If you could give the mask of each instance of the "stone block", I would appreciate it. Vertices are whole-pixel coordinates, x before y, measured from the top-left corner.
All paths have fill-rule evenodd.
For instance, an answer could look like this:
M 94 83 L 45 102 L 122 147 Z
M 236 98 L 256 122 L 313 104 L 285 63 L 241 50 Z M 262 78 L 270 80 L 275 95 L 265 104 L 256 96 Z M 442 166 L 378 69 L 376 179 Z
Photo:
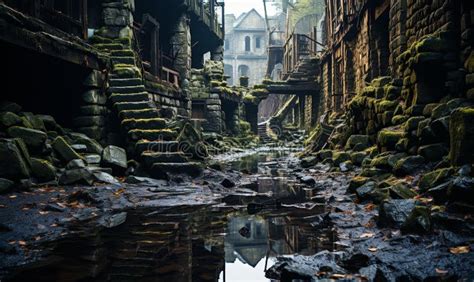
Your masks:
M 94 89 L 95 90 L 90 90 L 85 92 L 82 96 L 84 102 L 89 104 L 104 105 L 105 105 L 107 101 L 107 97 L 100 92 L 102 91 L 98 90 Z
M 474 163 L 474 108 L 470 107 L 466 107 L 464 108 L 460 108 L 454 111 L 451 116 L 449 128 L 450 136 L 450 157 L 452 165 L 457 165 L 470 164 Z

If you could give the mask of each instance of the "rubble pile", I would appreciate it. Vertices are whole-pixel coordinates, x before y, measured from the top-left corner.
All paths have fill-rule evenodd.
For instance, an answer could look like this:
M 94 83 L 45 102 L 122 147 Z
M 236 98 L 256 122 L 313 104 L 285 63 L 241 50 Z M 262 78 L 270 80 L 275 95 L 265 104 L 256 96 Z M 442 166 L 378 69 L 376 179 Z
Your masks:
M 57 184 L 61 185 L 80 184 L 91 185 L 95 182 L 117 183 L 112 175 L 123 175 L 127 169 L 127 156 L 125 150 L 119 147 L 113 146 L 104 147 L 96 141 L 81 133 L 74 132 L 59 125 L 52 116 L 44 115 L 38 115 L 28 112 L 23 112 L 21 106 L 10 102 L 3 102 L 0 106 L 0 166 L 4 169 L 0 170 L 0 193 L 10 192 L 15 186 L 25 190 L 33 185 L 46 184 Z
M 474 211 L 473 193 L 474 183 L 473 165 L 474 161 L 474 133 L 472 123 L 474 119 L 474 102 L 471 96 L 459 94 L 455 96 L 445 93 L 463 93 L 461 89 L 452 89 L 456 85 L 463 85 L 455 82 L 465 70 L 454 70 L 449 56 L 450 48 L 449 41 L 442 34 L 437 36 L 429 36 L 417 42 L 397 59 L 404 74 L 403 79 L 393 79 L 389 77 L 381 77 L 374 80 L 354 97 L 348 105 L 343 118 L 332 118 L 334 130 L 328 141 L 327 148 L 305 154 L 301 164 L 306 167 L 311 167 L 319 162 L 330 164 L 333 171 L 347 172 L 353 170 L 357 172 L 348 189 L 348 193 L 354 193 L 358 201 L 379 204 L 380 225 L 389 225 L 399 228 L 404 232 L 430 232 L 432 218 L 446 211 L 458 213 L 469 213 Z M 472 53 L 464 68 L 469 71 L 469 63 L 472 59 Z M 395 214 L 403 211 L 403 219 Z

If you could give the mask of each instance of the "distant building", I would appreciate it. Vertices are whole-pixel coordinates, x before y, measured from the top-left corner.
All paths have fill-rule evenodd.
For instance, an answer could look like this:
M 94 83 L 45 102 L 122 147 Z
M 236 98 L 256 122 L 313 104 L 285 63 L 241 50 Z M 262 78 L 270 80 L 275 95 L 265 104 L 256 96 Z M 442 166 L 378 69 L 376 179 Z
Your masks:
M 244 13 L 237 18 L 232 14 L 225 16 L 225 22 L 226 30 L 224 48 L 224 54 L 225 74 L 230 77 L 228 81 L 229 85 L 239 85 L 239 77 L 244 76 L 249 77 L 249 84 L 253 85 L 261 83 L 266 73 L 268 55 L 267 48 L 268 43 L 265 20 L 254 8 L 250 12 Z

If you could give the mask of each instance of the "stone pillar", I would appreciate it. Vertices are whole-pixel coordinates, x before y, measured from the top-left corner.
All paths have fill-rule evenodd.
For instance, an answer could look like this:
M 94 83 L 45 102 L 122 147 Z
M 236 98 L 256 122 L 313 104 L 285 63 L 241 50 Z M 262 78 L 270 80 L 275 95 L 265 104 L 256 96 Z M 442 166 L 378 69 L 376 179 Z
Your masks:
M 109 112 L 106 106 L 107 96 L 102 91 L 105 78 L 101 72 L 94 70 L 89 75 L 83 84 L 86 89 L 82 96 L 82 104 L 80 108 L 80 115 L 74 119 L 74 124 L 78 132 L 82 133 L 104 144 L 106 143 L 106 128 L 108 128 L 106 123 Z
M 192 46 L 191 37 L 190 20 L 188 15 L 184 13 L 178 18 L 177 22 L 172 31 L 173 35 L 170 41 L 172 48 L 172 54 L 176 55 L 176 59 L 174 64 L 174 68 L 180 73 L 181 81 L 189 80 L 190 76 L 190 72 L 192 63 Z
M 103 9 L 102 15 L 103 17 L 104 27 L 99 31 L 99 35 L 105 37 L 113 39 L 124 39 L 119 42 L 125 45 L 129 45 L 133 36 L 132 28 L 134 19 L 133 18 L 133 14 L 135 7 L 134 0 L 104 0 L 102 5 Z

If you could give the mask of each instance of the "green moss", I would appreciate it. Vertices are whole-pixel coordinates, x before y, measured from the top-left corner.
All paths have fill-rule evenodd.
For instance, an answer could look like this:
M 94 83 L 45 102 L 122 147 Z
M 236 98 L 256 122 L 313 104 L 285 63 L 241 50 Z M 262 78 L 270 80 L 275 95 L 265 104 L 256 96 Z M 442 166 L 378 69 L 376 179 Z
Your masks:
M 392 119 L 392 124 L 394 125 L 398 125 L 404 123 L 409 117 L 410 116 L 402 115 L 395 115 Z
M 122 50 L 115 50 L 111 51 L 111 55 L 113 56 L 124 57 L 134 57 L 135 55 L 134 51 L 130 49 L 126 49 Z
M 350 155 L 348 153 L 344 152 L 335 152 L 333 153 L 333 157 L 332 159 L 335 165 L 337 166 L 342 163 L 346 161 L 350 160 Z
M 451 168 L 442 168 L 444 169 L 440 169 L 430 172 L 427 173 L 422 176 L 418 184 L 419 187 L 421 191 L 427 191 L 427 190 L 436 186 L 444 182 L 448 177 L 454 173 L 454 170 Z
M 361 96 L 370 97 L 375 97 L 375 96 L 377 89 L 375 87 L 371 86 L 366 86 L 368 87 L 363 88 L 361 94 L 360 94 Z
M 217 87 L 221 86 L 221 82 L 216 80 L 211 80 L 210 82 L 210 86 L 213 87 Z
M 113 40 L 111 39 L 96 35 L 93 36 L 89 38 L 89 42 L 93 44 L 101 44 L 105 43 L 108 44 L 113 43 Z
M 251 103 L 255 104 L 257 101 L 257 97 L 254 96 L 250 94 L 245 94 L 243 97 L 243 101 L 246 103 Z
M 400 131 L 396 131 L 392 129 L 386 129 L 379 132 L 377 138 L 377 142 L 380 147 L 389 149 L 393 149 L 399 140 L 404 137 L 404 132 Z
M 408 119 L 404 125 L 404 128 L 405 132 L 409 132 L 415 130 L 417 130 L 418 126 L 421 121 L 425 119 L 423 116 L 419 116 L 417 117 L 412 117 Z
M 141 77 L 141 73 L 139 69 L 135 66 L 123 64 L 115 64 L 113 68 L 113 73 L 119 77 L 122 78 Z
M 398 101 L 382 100 L 380 102 L 376 103 L 376 112 L 378 113 L 382 113 L 386 111 L 394 111 L 398 104 Z
M 378 156 L 372 159 L 371 164 L 372 167 L 374 167 L 382 169 L 390 169 L 391 167 L 389 164 L 389 155 L 384 155 L 386 156 Z

